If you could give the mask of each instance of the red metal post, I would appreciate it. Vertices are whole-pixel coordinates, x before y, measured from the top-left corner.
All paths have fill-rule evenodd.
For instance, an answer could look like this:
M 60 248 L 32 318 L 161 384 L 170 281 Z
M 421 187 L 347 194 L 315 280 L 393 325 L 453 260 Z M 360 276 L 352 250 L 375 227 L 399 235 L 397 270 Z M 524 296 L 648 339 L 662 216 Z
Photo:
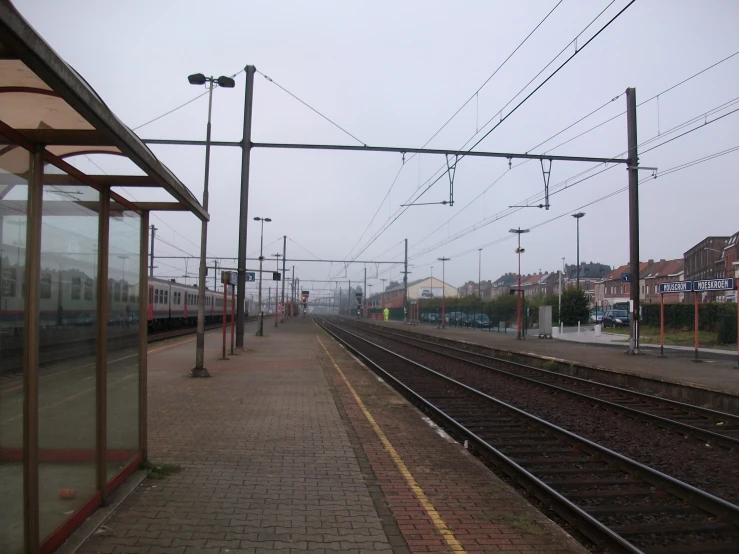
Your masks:
M 231 355 L 235 354 L 234 353 L 235 323 L 235 286 L 232 286 L 232 298 L 231 321 Z
M 664 357 L 664 295 L 662 292 L 660 295 L 660 355 Z
M 226 320 L 227 314 L 226 310 L 227 298 L 227 284 L 224 283 L 223 304 L 223 314 L 222 321 L 223 319 L 222 330 L 222 358 L 226 359 Z
M 518 235 L 518 284 L 517 319 L 517 339 L 522 339 L 521 313 L 522 308 L 521 303 L 521 292 L 522 294 L 521 285 L 520 253 L 520 232 Z
M 695 359 L 698 360 L 699 337 L 699 333 L 698 329 L 699 323 L 699 312 L 698 293 L 697 291 L 693 293 L 694 295 L 694 339 Z
M 739 369 L 739 278 L 736 281 L 736 293 L 735 300 L 737 304 L 737 369 Z

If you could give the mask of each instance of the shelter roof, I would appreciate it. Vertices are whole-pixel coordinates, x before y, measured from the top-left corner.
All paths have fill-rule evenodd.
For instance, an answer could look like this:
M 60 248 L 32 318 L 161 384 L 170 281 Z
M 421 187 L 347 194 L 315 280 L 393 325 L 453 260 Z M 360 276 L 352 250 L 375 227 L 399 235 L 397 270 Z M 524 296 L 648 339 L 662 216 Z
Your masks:
M 137 211 L 157 209 L 190 211 L 202 219 L 208 219 L 207 212 L 187 188 L 149 149 L 138 136 L 116 117 L 90 85 L 48 45 L 17 11 L 8 0 L 0 3 L 0 200 L 21 179 L 28 181 L 30 159 L 27 150 L 35 151 L 43 147 L 44 160 L 62 169 L 67 175 L 46 175 L 44 184 L 83 183 L 99 190 L 115 185 L 156 187 L 166 190 L 177 202 L 132 202 L 111 191 L 111 199 Z M 122 156 L 133 162 L 145 174 L 136 176 L 90 176 L 71 165 L 65 160 L 85 154 L 104 154 Z

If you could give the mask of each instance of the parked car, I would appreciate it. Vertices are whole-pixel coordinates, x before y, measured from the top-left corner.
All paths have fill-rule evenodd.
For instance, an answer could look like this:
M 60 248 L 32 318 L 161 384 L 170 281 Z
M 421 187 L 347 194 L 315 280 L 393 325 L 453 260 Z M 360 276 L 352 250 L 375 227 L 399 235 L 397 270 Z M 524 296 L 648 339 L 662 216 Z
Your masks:
M 476 314 L 471 320 L 471 326 L 475 328 L 489 328 L 493 325 L 490 319 L 486 314 Z
M 462 326 L 467 327 L 470 325 L 470 317 L 462 312 L 451 312 L 447 315 L 447 319 L 446 321 L 448 325 Z
M 629 326 L 630 322 L 629 312 L 625 310 L 608 310 L 604 315 L 602 319 L 603 324 L 604 328 L 609 327 Z
M 590 323 L 595 323 L 593 324 L 602 323 L 603 321 L 604 311 L 596 311 L 594 310 L 590 312 Z

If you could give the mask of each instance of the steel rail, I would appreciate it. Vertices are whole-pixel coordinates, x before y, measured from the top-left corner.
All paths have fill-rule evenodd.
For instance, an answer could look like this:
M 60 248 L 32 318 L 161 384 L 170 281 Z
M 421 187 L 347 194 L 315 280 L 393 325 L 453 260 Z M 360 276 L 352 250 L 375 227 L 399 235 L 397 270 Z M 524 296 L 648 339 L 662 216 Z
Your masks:
M 667 418 L 565 388 L 529 377 L 486 365 L 426 347 L 404 342 L 409 345 L 493 372 L 537 385 L 590 402 L 603 405 L 615 411 L 623 413 L 646 422 L 654 422 L 667 429 L 676 429 L 714 443 L 724 448 L 731 449 L 739 447 L 739 439 L 717 433 Z M 637 393 L 618 387 L 597 383 L 573 376 L 569 376 L 523 364 L 465 350 L 383 330 L 376 329 L 369 325 L 360 327 L 379 336 L 399 341 L 395 336 L 408 340 L 420 342 L 435 348 L 443 348 L 528 370 L 552 375 L 558 378 L 580 382 L 591 387 L 601 387 L 618 391 L 619 393 L 644 398 L 655 404 L 663 403 L 661 398 L 641 393 Z M 703 409 L 691 405 L 667 400 L 666 404 L 673 404 L 688 412 L 700 413 Z M 739 422 L 739 418 L 712 410 L 705 410 L 714 416 Z
M 472 431 L 406 385 L 391 373 L 329 328 L 331 326 L 376 350 L 381 351 L 468 392 L 541 427 L 554 436 L 576 443 L 581 449 L 650 484 L 661 488 L 710 514 L 724 518 L 732 525 L 739 526 L 739 507 L 726 501 L 593 442 L 477 390 L 390 350 L 326 320 L 316 322 L 333 337 L 370 366 L 394 383 L 423 406 L 431 410 L 463 434 L 477 443 L 502 464 L 507 473 L 527 488 L 531 489 L 538 495 L 543 494 L 542 500 L 553 501 L 562 517 L 577 524 L 582 532 L 597 543 L 608 542 L 620 552 L 643 553 L 640 549 L 586 512 Z

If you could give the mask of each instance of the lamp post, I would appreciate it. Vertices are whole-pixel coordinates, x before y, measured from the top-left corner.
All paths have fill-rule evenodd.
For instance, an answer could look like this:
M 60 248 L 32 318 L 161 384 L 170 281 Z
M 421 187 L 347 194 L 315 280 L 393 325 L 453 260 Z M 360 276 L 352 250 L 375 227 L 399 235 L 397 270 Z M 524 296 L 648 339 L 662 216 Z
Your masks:
M 263 336 L 263 315 L 262 296 L 262 266 L 264 258 L 263 253 L 263 226 L 265 222 L 271 222 L 271 218 L 266 218 L 254 217 L 254 221 L 261 221 L 260 245 L 259 268 L 260 274 L 259 278 L 258 297 L 258 325 L 257 336 Z
M 450 258 L 442 257 L 438 259 L 437 257 L 438 261 L 442 261 L 442 319 L 441 326 L 443 330 L 445 327 L 445 262 L 450 260 Z
M 478 275 L 478 295 L 480 300 L 482 300 L 481 287 L 481 258 L 482 248 L 478 249 L 479 254 Z
M 278 325 L 278 320 L 279 300 L 279 296 L 278 292 L 280 287 L 276 287 L 275 304 L 275 322 L 274 326 L 277 327 Z M 276 257 L 277 264 L 276 262 L 276 268 L 278 274 L 279 272 L 279 261 L 281 256 L 280 252 L 272 255 Z
M 204 366 L 205 298 L 206 261 L 207 247 L 207 220 L 203 220 L 201 226 L 201 241 L 198 288 L 198 296 L 197 309 L 198 313 L 196 347 L 196 365 L 190 372 L 190 377 L 210 377 L 209 371 Z M 210 155 L 211 129 L 212 97 L 213 87 L 218 86 L 224 88 L 232 88 L 236 85 L 233 79 L 225 76 L 217 77 L 206 77 L 201 73 L 188 76 L 189 83 L 193 85 L 204 85 L 208 86 L 209 100 L 208 115 L 206 133 L 206 146 L 203 200 L 203 208 L 207 212 L 209 195 L 208 190 Z
M 383 317 L 384 319 L 385 299 L 384 297 L 385 293 L 385 282 L 388 280 L 385 278 L 381 278 L 383 279 L 380 279 L 383 285 L 383 289 L 381 305 L 383 312 Z
M 585 216 L 585 213 L 580 212 L 572 215 L 577 221 L 577 258 L 576 281 L 576 286 L 579 291 L 580 271 L 579 245 L 579 222 L 581 218 Z
M 518 255 L 518 289 L 517 312 L 517 340 L 521 340 L 522 336 L 522 320 L 521 316 L 522 306 L 521 272 L 520 256 L 526 250 L 520 247 L 521 234 L 530 232 L 528 229 L 521 229 L 520 227 L 516 229 L 510 229 L 509 232 L 517 234 L 518 238 L 518 246 L 515 251 Z

